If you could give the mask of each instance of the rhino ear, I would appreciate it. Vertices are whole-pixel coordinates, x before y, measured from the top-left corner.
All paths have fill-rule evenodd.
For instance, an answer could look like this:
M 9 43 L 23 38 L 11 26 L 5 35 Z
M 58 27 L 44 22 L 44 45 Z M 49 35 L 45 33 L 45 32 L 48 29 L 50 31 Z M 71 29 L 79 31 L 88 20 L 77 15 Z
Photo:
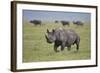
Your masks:
M 47 28 L 47 33 L 49 33 L 49 30 Z

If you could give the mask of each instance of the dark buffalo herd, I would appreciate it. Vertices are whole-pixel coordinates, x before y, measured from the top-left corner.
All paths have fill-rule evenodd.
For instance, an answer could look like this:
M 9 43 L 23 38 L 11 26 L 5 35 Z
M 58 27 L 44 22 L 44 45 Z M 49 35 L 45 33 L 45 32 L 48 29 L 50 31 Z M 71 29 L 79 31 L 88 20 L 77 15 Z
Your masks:
M 73 21 L 73 25 L 74 24 L 78 26 L 83 26 L 83 22 L 79 21 Z
M 70 26 L 70 21 L 61 20 L 63 21 L 61 21 L 55 20 L 55 23 L 59 23 L 60 22 L 63 26 L 67 26 L 65 25 Z M 29 21 L 29 22 L 35 25 L 42 25 L 42 21 L 40 20 L 33 20 Z M 85 24 L 81 21 L 73 21 L 72 23 L 75 25 L 79 26 L 83 26 Z
M 39 20 L 31 20 L 30 23 L 33 23 L 35 25 L 41 25 L 42 22 Z
M 61 22 L 63 26 L 68 25 L 69 27 L 70 23 L 69 21 L 61 21 Z
M 55 23 L 59 23 L 60 22 L 56 20 Z
M 54 51 L 56 52 L 60 52 L 56 49 L 60 46 L 61 46 L 61 51 L 63 51 L 65 47 L 67 47 L 69 51 L 71 47 L 71 45 L 77 44 L 76 45 L 77 52 L 79 49 L 80 37 L 79 36 L 74 30 L 70 29 L 66 30 L 61 28 L 58 29 L 54 29 L 50 32 L 47 28 L 47 34 L 45 36 L 48 44 L 49 43 L 54 43 Z

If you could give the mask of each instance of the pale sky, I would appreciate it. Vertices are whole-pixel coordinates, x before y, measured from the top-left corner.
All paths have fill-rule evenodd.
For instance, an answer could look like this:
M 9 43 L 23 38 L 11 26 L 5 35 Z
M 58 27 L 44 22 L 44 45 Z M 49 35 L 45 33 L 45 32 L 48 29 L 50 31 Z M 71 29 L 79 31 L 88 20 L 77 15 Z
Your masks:
M 54 11 L 47 11 L 33 10 L 23 10 L 23 19 L 28 21 L 36 19 L 36 20 L 47 21 L 53 21 L 57 20 L 61 21 L 59 20 L 73 21 L 77 21 L 90 22 L 91 18 L 91 14 L 89 13 L 84 13 L 80 12 L 82 13 L 76 12 L 66 12 L 56 11 L 58 12 Z

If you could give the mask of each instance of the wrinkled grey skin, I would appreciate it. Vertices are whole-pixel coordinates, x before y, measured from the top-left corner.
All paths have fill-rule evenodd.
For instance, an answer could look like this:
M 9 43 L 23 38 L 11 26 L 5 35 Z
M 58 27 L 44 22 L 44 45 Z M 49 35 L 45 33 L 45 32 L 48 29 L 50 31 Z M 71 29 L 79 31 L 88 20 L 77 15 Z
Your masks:
M 78 35 L 75 31 L 70 29 L 66 30 L 61 28 L 58 29 L 54 29 L 50 32 L 47 28 L 47 35 L 45 35 L 46 39 L 48 43 L 54 43 L 54 51 L 56 52 L 60 52 L 56 49 L 60 46 L 61 46 L 61 51 L 63 51 L 65 47 L 67 47 L 69 51 L 71 47 L 71 45 L 77 44 L 76 45 L 77 52 L 79 49 L 80 37 Z

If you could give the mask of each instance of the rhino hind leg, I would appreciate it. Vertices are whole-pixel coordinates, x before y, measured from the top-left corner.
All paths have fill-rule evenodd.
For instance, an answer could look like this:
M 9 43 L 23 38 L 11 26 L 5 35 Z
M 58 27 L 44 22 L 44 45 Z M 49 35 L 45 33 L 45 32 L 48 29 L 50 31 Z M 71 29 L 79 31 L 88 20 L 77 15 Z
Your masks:
M 79 44 L 76 44 L 77 48 L 76 46 L 77 52 L 79 49 Z
M 63 51 L 65 47 L 62 45 L 61 47 L 61 51 Z
M 79 48 L 80 39 L 79 37 L 76 41 L 76 48 L 78 52 Z
M 71 49 L 71 45 L 67 46 L 68 50 L 69 52 Z
M 60 46 L 55 44 L 54 46 L 54 50 L 55 52 L 59 52 L 60 51 L 56 49 Z

